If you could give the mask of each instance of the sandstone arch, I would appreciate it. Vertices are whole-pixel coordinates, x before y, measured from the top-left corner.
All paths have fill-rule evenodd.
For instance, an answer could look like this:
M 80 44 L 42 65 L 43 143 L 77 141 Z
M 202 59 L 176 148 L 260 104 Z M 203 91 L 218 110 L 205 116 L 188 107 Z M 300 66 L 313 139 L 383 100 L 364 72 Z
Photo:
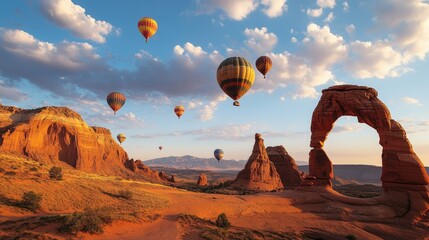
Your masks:
M 310 174 L 316 176 L 320 185 L 331 185 L 330 181 L 334 175 L 331 161 L 323 149 L 324 143 L 336 120 L 342 116 L 356 116 L 360 123 L 364 123 L 375 129 L 380 137 L 379 142 L 382 147 L 382 174 L 381 179 L 384 191 L 395 190 L 407 190 L 413 189 L 426 191 L 427 186 L 429 182 L 429 178 L 423 165 L 418 157 L 414 152 L 411 144 L 406 136 L 406 132 L 399 123 L 392 119 L 389 111 L 385 104 L 377 98 L 378 93 L 375 89 L 363 86 L 347 85 L 340 85 L 331 87 L 322 91 L 322 96 L 318 104 L 313 113 L 311 125 L 311 140 L 310 147 L 314 148 L 310 151 L 309 168 Z

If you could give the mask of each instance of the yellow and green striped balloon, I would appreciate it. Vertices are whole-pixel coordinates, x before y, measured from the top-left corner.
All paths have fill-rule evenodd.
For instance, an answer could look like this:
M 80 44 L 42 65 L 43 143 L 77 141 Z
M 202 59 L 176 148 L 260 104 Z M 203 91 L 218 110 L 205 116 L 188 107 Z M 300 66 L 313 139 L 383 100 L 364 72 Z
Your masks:
M 121 93 L 117 92 L 111 92 L 106 98 L 108 104 L 114 112 L 115 116 L 116 114 L 116 112 L 124 105 L 126 101 L 126 97 Z
M 237 100 L 241 98 L 252 86 L 254 82 L 255 74 L 254 70 L 252 66 L 245 58 L 239 57 L 231 57 L 224 60 L 219 66 L 217 70 L 217 80 L 219 85 L 224 92 L 230 97 L 235 100 L 233 106 L 238 106 L 240 105 Z
M 140 19 L 138 23 L 138 27 L 141 34 L 145 37 L 146 41 L 147 43 L 148 41 L 148 39 L 153 36 L 156 32 L 158 28 L 158 26 L 157 22 L 153 19 L 149 17 L 144 17 Z

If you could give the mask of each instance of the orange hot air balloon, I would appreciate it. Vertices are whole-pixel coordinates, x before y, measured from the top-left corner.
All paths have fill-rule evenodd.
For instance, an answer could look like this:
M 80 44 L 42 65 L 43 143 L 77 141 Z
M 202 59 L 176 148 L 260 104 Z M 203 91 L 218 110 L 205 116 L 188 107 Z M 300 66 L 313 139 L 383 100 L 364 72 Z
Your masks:
M 146 41 L 147 43 L 148 41 L 148 39 L 154 35 L 157 32 L 158 26 L 157 22 L 153 19 L 149 17 L 144 17 L 140 19 L 138 23 L 138 27 L 141 34 L 145 37 Z
M 178 116 L 179 120 L 180 118 L 183 114 L 185 112 L 185 108 L 183 106 L 179 105 L 175 107 L 174 110 L 175 114 Z
M 240 105 L 237 100 L 239 99 L 250 89 L 254 82 L 255 74 L 254 70 L 252 66 L 245 58 L 239 57 L 231 57 L 224 60 L 219 66 L 217 70 L 217 80 L 219 85 L 224 92 L 230 97 L 234 100 L 233 106 L 238 106 Z
M 264 78 L 266 78 L 266 75 L 271 68 L 272 66 L 272 61 L 269 57 L 265 56 L 262 56 L 258 58 L 255 63 L 257 70 L 263 74 Z
M 106 99 L 108 104 L 114 112 L 115 116 L 116 114 L 116 112 L 124 105 L 126 101 L 126 97 L 121 93 L 117 92 L 111 92 L 107 97 Z

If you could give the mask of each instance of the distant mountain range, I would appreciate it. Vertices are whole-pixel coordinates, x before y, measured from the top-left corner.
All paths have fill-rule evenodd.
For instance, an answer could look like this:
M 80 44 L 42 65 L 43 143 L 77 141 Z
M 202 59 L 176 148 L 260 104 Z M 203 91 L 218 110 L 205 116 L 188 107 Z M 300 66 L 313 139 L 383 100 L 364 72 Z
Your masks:
M 189 155 L 178 157 L 174 156 L 143 161 L 149 166 L 154 167 L 170 168 L 186 170 L 222 171 L 229 170 L 239 171 L 243 169 L 247 161 L 248 160 L 242 160 L 238 161 L 232 160 L 222 160 L 218 163 L 217 159 L 211 158 L 200 158 Z M 339 184 L 354 183 L 382 184 L 380 180 L 381 176 L 382 168 L 378 166 L 368 165 L 334 165 L 334 173 L 335 177 L 334 182 L 338 182 Z M 297 161 L 300 170 L 308 173 L 308 162 L 301 161 Z M 425 171 L 429 172 L 429 168 L 427 166 Z
M 200 158 L 188 155 L 184 156 L 173 156 L 148 160 L 143 163 L 151 167 L 162 167 L 179 169 L 194 170 L 242 170 L 246 164 L 247 160 L 222 160 L 218 162 L 215 158 Z M 297 165 L 304 165 L 309 163 L 302 161 L 303 162 L 297 161 Z

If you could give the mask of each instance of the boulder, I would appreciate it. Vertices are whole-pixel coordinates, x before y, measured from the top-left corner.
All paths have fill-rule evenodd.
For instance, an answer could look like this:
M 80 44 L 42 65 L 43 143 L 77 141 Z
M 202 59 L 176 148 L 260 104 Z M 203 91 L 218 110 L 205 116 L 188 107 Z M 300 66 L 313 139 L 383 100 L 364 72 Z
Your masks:
M 303 180 L 301 174 L 295 161 L 288 153 L 284 147 L 280 145 L 280 146 L 271 147 L 267 147 L 266 151 L 271 162 L 273 162 L 275 166 L 276 170 L 279 174 L 284 188 L 293 188 L 301 185 Z

